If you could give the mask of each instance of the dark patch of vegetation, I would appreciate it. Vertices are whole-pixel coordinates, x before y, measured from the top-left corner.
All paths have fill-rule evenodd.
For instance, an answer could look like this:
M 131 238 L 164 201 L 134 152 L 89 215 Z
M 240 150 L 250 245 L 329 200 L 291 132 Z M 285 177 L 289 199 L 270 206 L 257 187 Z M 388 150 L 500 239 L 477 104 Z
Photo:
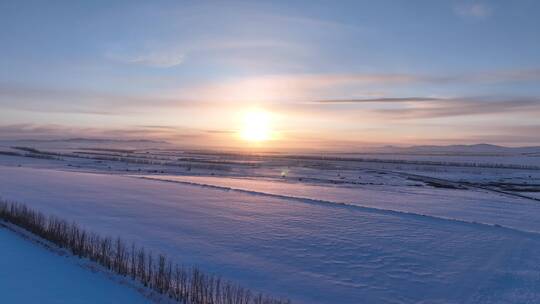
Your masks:
M 60 157 L 61 155 L 60 153 L 56 153 L 44 151 L 29 147 L 23 147 L 17 146 L 11 148 L 22 151 L 27 153 L 17 155 L 20 156 L 35 158 L 39 159 L 60 160 L 64 160 Z
M 131 149 L 120 149 L 114 148 L 116 149 L 110 148 L 81 148 L 81 150 L 98 151 L 110 152 L 125 153 L 133 153 L 137 150 Z
M 288 155 L 286 156 L 275 156 L 275 158 L 282 158 L 294 160 L 311 161 L 335 161 L 358 162 L 379 163 L 411 165 L 447 166 L 456 167 L 481 168 L 506 169 L 529 170 L 540 170 L 540 166 L 532 165 L 505 164 L 499 163 L 486 163 L 464 162 L 431 161 L 423 160 L 411 160 L 389 159 L 365 158 L 336 157 L 330 156 L 316 156 L 294 155 Z
M 0 151 L 0 155 L 13 156 L 24 156 L 21 154 L 16 152 L 6 151 Z
M 431 181 L 431 180 L 429 181 L 423 181 L 428 185 L 436 188 L 451 189 L 462 189 L 465 187 L 459 187 L 453 184 L 449 183 L 445 183 L 436 181 Z
M 80 258 L 86 258 L 121 276 L 130 278 L 141 283 L 146 287 L 158 293 L 184 304 L 290 304 L 289 300 L 277 299 L 261 294 L 256 294 L 247 289 L 213 275 L 205 273 L 194 267 L 189 268 L 172 263 L 167 257 L 161 254 L 154 255 L 143 247 L 139 247 L 134 244 L 127 244 L 119 238 L 104 237 L 80 228 L 77 224 L 52 216 L 47 216 L 22 204 L 0 201 L 0 219 L 24 229 L 48 241 L 61 248 L 67 249 Z
M 69 155 L 65 154 L 62 156 L 69 157 L 74 157 L 84 159 L 100 160 L 102 161 L 121 162 L 126 164 L 147 165 L 155 165 L 173 167 L 178 167 L 202 169 L 224 171 L 231 171 L 230 167 L 221 164 L 207 163 L 181 162 L 169 161 L 171 160 L 158 159 L 155 157 L 148 157 L 143 155 L 125 156 L 102 153 L 98 154 L 90 152 L 81 152 L 79 151 Z
M 538 184 L 533 184 L 521 183 L 523 184 L 515 183 L 501 183 L 491 182 L 493 183 L 488 183 L 489 186 L 494 186 L 506 191 L 525 192 L 540 192 L 540 185 Z
M 11 148 L 26 152 L 39 154 L 43 152 L 39 150 L 34 148 L 28 147 L 24 147 L 16 146 Z
M 27 157 L 39 159 L 56 160 L 62 160 L 61 158 L 50 155 L 42 154 L 28 153 L 26 153 L 22 156 Z

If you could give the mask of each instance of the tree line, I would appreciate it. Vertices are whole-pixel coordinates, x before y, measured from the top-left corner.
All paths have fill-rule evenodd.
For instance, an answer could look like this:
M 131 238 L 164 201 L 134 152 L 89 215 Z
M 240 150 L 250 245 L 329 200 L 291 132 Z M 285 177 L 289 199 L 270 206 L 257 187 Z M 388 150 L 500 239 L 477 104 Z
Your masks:
M 35 235 L 44 239 L 61 248 L 69 250 L 72 254 L 81 258 L 86 258 L 121 276 L 130 278 L 140 283 L 151 290 L 183 304 L 290 304 L 290 300 L 274 298 L 260 293 L 254 293 L 248 289 L 214 275 L 206 273 L 195 267 L 187 267 L 174 263 L 163 254 L 155 255 L 150 251 L 133 243 L 129 244 L 119 238 L 104 237 L 95 233 L 83 229 L 76 224 L 54 216 L 48 216 L 23 204 L 0 200 L 0 219 L 24 229 Z
M 441 161 L 419 160 L 390 159 L 370 158 L 343 157 L 325 156 L 295 155 L 285 155 L 283 156 L 276 156 L 276 158 L 281 158 L 294 160 L 315 161 L 335 161 L 358 162 L 379 163 L 394 164 L 417 165 L 444 166 L 457 167 L 480 168 L 505 169 L 532 170 L 540 170 L 540 166 L 534 165 L 509 164 L 499 163 L 464 162 Z

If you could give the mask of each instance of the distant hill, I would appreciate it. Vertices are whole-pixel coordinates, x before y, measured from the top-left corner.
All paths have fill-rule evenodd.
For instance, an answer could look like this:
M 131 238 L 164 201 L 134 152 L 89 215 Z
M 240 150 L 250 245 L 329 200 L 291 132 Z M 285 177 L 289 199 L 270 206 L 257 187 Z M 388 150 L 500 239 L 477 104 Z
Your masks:
M 16 141 L 24 142 L 47 143 L 56 142 L 79 143 L 148 143 L 165 144 L 168 142 L 164 141 L 141 139 L 117 139 L 95 138 L 68 138 L 66 139 L 38 139 L 18 140 Z
M 370 149 L 372 152 L 385 153 L 414 154 L 540 154 L 540 146 L 516 147 L 510 147 L 488 144 L 475 144 L 471 145 L 447 145 L 443 146 L 431 145 L 424 145 L 405 147 L 387 146 Z
M 97 138 L 68 138 L 64 139 L 35 139 L 13 140 L 0 140 L 0 146 L 8 147 L 15 146 L 35 147 L 44 148 L 118 148 L 122 149 L 127 148 L 133 149 L 152 148 L 160 148 L 167 147 L 171 144 L 169 142 L 157 140 L 139 139 L 119 139 Z

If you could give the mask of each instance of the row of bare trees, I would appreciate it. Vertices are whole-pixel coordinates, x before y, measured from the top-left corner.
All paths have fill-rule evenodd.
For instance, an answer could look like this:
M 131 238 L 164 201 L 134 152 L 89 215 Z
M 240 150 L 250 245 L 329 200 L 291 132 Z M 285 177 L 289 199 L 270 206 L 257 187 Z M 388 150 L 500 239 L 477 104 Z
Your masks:
M 362 162 L 373 163 L 413 165 L 447 166 L 455 167 L 478 168 L 507 169 L 530 170 L 540 170 L 540 166 L 534 165 L 516 164 L 494 163 L 468 162 L 437 161 L 425 160 L 416 160 L 394 159 L 372 158 L 348 157 L 322 156 L 300 155 L 283 155 L 274 157 L 303 161 L 324 161 L 322 162 L 333 161 Z M 318 164 L 323 166 L 324 164 Z M 300 165 L 301 163 L 296 164 Z
M 204 273 L 195 267 L 185 267 L 174 263 L 162 254 L 154 255 L 143 247 L 139 247 L 134 244 L 128 245 L 119 238 L 114 239 L 89 232 L 81 228 L 77 224 L 52 216 L 47 216 L 22 204 L 0 200 L 0 219 L 24 229 L 52 243 L 61 248 L 67 249 L 80 258 L 86 258 L 117 274 L 139 282 L 151 290 L 184 304 L 290 304 L 290 300 L 278 299 L 260 294 L 256 294 L 247 289 L 213 275 Z

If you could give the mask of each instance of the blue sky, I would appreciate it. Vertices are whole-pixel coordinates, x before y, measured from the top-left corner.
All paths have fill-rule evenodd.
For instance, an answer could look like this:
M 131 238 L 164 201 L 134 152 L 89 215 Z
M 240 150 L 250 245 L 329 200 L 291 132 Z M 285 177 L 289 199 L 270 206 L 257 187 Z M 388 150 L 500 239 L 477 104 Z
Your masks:
M 439 144 L 486 142 L 510 145 L 540 144 L 537 134 L 540 130 L 540 1 L 517 1 L 221 1 L 1 1 L 0 6 L 0 138 L 85 136 L 106 137 L 157 137 L 194 146 L 237 146 L 242 113 L 256 109 L 271 113 L 275 147 L 340 147 L 346 149 L 369 144 Z

